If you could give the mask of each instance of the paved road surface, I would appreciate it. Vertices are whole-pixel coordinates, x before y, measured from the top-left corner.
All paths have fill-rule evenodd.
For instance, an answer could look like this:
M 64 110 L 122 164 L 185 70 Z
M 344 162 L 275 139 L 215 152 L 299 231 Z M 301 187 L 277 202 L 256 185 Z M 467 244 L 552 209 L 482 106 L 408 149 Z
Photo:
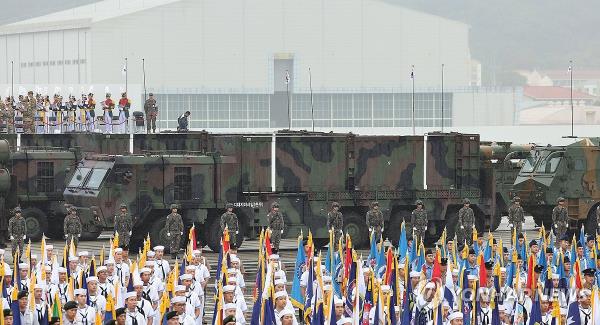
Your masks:
M 256 274 L 257 262 L 256 256 L 258 248 L 258 241 L 254 240 L 252 241 L 245 241 L 238 255 L 243 262 L 245 270 L 244 276 L 247 287 L 245 293 L 247 304 L 250 311 L 252 310 L 253 301 L 252 296 L 252 291 Z M 287 278 L 291 281 L 297 246 L 297 239 L 283 239 L 280 245 L 281 250 L 279 254 L 283 262 L 287 269 Z M 108 247 L 108 240 L 110 233 L 102 233 L 99 240 L 80 242 L 79 251 L 84 250 L 90 251 L 90 254 L 98 254 L 104 244 Z M 211 285 L 207 293 L 207 298 L 205 314 L 205 322 L 210 323 L 213 314 L 214 306 L 214 291 Z M 496 238 L 500 237 L 507 246 L 510 242 L 510 234 L 507 221 L 505 217 L 497 231 L 493 233 Z M 528 238 L 533 238 L 538 235 L 539 228 L 536 227 L 531 217 L 527 217 L 523 228 Z M 209 248 L 205 248 L 204 254 L 209 261 L 212 268 L 211 272 L 212 280 L 214 280 L 218 254 L 213 252 Z M 59 241 L 51 240 L 47 242 L 54 245 L 55 252 L 61 254 L 64 243 Z M 32 249 L 33 253 L 40 255 L 40 250 L 39 243 L 34 243 Z M 368 250 L 362 250 L 358 251 L 367 257 Z M 291 283 L 288 283 L 288 292 L 291 292 Z M 250 321 L 250 312 L 247 314 L 247 321 Z

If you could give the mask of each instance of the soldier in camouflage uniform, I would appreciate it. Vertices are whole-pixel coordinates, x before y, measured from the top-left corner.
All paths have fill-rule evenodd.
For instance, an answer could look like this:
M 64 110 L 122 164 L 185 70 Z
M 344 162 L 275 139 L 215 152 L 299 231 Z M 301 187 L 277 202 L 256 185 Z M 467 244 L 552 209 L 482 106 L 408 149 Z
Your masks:
M 338 243 L 343 234 L 343 214 L 339 211 L 340 205 L 336 202 L 332 202 L 331 209 L 327 216 L 327 226 L 328 230 L 332 230 L 334 233 L 334 244 L 337 246 Z
M 425 232 L 427 230 L 428 218 L 426 210 L 424 209 L 424 205 L 421 200 L 417 200 L 415 204 L 416 204 L 416 209 L 413 210 L 411 214 L 411 223 L 414 235 L 414 241 L 413 241 L 416 245 L 420 245 L 421 241 L 424 240 Z
M 64 232 L 66 241 L 69 246 L 72 240 L 76 248 L 78 246 L 78 242 L 81 235 L 82 229 L 82 225 L 79 217 L 77 216 L 75 208 L 69 205 L 68 204 L 67 209 L 68 213 L 64 220 Z
M 22 113 L 23 117 L 23 129 L 24 133 L 32 134 L 35 133 L 34 125 L 34 121 L 36 110 L 36 101 L 33 96 L 33 92 L 29 90 L 28 95 L 23 102 L 23 109 Z
M 228 203 L 226 206 L 227 211 L 221 215 L 220 221 L 221 233 L 224 232 L 226 225 L 230 235 L 230 244 L 235 247 L 237 247 L 237 236 L 239 233 L 239 226 L 238 219 L 236 215 L 233 211 L 234 207 L 232 203 Z
M 515 230 L 517 237 L 522 231 L 522 226 L 525 221 L 524 215 L 524 211 L 520 203 L 520 198 L 517 196 L 513 198 L 513 204 L 509 207 L 508 211 L 508 215 L 509 227 L 511 230 L 511 235 Z
M 460 245 L 462 245 L 466 241 L 469 246 L 472 246 L 473 242 L 473 230 L 475 227 L 475 218 L 473 210 L 470 207 L 470 201 L 467 197 L 463 201 L 463 207 L 459 210 L 458 219 L 458 226 L 461 228 L 456 232 L 461 236 L 458 236 Z
M 115 215 L 114 225 L 114 229 L 115 233 L 118 233 L 119 241 L 119 246 L 125 250 L 128 249 L 129 244 L 132 232 L 133 222 L 131 215 L 128 212 L 127 206 L 124 202 L 120 206 L 120 210 L 119 214 Z
M 283 233 L 284 227 L 284 218 L 282 214 L 279 210 L 279 205 L 277 202 L 273 202 L 271 206 L 271 210 L 267 216 L 268 221 L 269 223 L 269 227 L 272 231 L 271 236 L 271 240 L 272 248 L 277 251 L 279 250 L 280 240 Z
M 382 212 L 379 209 L 379 203 L 376 201 L 371 204 L 371 208 L 366 214 L 366 223 L 369 229 L 370 234 L 372 231 L 378 240 L 381 236 L 381 235 L 384 230 L 384 221 Z
M 24 242 L 26 235 L 26 223 L 24 218 L 21 213 L 21 208 L 17 206 L 14 210 L 14 215 L 9 221 L 9 226 L 8 228 L 10 239 L 12 243 L 12 253 L 14 258 L 16 252 L 17 246 L 19 251 L 19 256 L 21 257 L 23 253 L 23 248 Z
M 167 236 L 170 246 L 170 251 L 173 258 L 177 258 L 177 254 L 179 250 L 181 238 L 183 234 L 184 226 L 183 221 L 181 215 L 177 213 L 179 207 L 175 204 L 171 204 L 171 213 L 167 217 L 166 221 L 165 228 L 167 232 Z
M 557 200 L 558 205 L 553 209 L 552 214 L 552 220 L 555 230 L 555 234 L 557 239 L 561 238 L 566 234 L 568 226 L 568 214 L 567 209 L 565 206 L 565 200 L 563 197 L 559 197 Z

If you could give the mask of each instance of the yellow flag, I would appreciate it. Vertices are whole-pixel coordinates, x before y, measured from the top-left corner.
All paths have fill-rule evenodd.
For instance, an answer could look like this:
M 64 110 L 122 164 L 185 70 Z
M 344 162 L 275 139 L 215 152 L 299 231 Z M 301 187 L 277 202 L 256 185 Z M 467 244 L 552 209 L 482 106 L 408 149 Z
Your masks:
M 40 250 L 41 248 L 41 255 L 42 267 L 40 271 L 41 273 L 41 280 L 45 281 L 46 279 L 46 273 L 44 268 L 46 260 L 47 260 L 46 251 L 45 237 L 46 236 L 42 235 L 41 245 Z
M 113 241 L 113 248 L 115 248 L 119 247 L 119 236 L 118 232 L 115 232 L 114 238 Z
M 102 317 L 99 311 L 97 311 L 96 314 L 95 320 L 95 324 L 102 324 Z

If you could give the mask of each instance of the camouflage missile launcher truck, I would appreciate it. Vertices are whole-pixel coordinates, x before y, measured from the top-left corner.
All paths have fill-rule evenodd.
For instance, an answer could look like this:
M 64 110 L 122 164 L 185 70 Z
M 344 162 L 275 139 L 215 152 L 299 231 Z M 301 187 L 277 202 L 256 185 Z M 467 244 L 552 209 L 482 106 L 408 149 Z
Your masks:
M 26 221 L 28 239 L 39 240 L 45 234 L 51 237 L 62 238 L 62 221 L 66 212 L 64 208 L 63 195 L 65 179 L 77 160 L 77 156 L 75 150 L 65 150 L 58 148 L 50 148 L 36 147 L 32 148 L 22 147 L 17 151 L 11 150 L 8 140 L 0 139 L 0 211 L 3 223 L 12 216 L 11 210 L 19 204 Z
M 325 228 L 327 212 L 332 201 L 339 202 L 344 216 L 344 231 L 351 234 L 354 244 L 365 245 L 368 241 L 365 214 L 371 202 L 378 201 L 386 221 L 384 236 L 393 241 L 398 241 L 401 221 L 408 220 L 416 199 L 421 199 L 429 213 L 429 224 L 426 238 L 430 242 L 439 238 L 446 224 L 456 225 L 457 214 L 464 198 L 469 198 L 476 213 L 477 227 L 481 230 L 492 225 L 496 207 L 496 196 L 493 186 L 481 186 L 494 179 L 482 180 L 482 177 L 494 177 L 494 173 L 486 173 L 480 151 L 479 135 L 465 134 L 430 134 L 426 136 L 362 136 L 344 134 L 296 132 L 280 132 L 272 134 L 238 135 L 234 134 L 211 134 L 203 139 L 188 135 L 179 140 L 181 151 L 175 152 L 167 141 L 152 141 L 155 137 L 133 137 L 133 155 L 88 155 L 75 171 L 64 193 L 65 200 L 75 205 L 84 222 L 97 225 L 97 231 L 113 227 L 113 218 L 121 202 L 126 203 L 135 220 L 133 244 L 148 232 L 155 242 L 164 242 L 163 226 L 170 204 L 177 203 L 187 226 L 195 223 L 201 240 L 215 250 L 219 243 L 219 218 L 228 203 L 233 203 L 240 222 L 240 236 L 256 238 L 260 228 L 267 226 L 266 215 L 271 203 L 277 201 L 284 215 L 286 227 L 284 236 L 294 237 L 310 228 L 318 244 L 325 244 L 329 234 Z M 146 149 L 158 150 L 140 154 L 135 153 L 143 143 Z
M 594 234 L 597 226 L 596 211 L 600 201 L 600 138 L 586 138 L 567 146 L 555 146 L 537 147 L 531 156 L 525 162 L 514 183 L 514 193 L 520 197 L 524 210 L 532 215 L 537 224 L 543 224 L 549 230 L 552 225 L 552 209 L 556 206 L 558 197 L 565 197 L 569 220 L 569 230 L 577 232 L 581 225 L 585 226 L 586 233 Z

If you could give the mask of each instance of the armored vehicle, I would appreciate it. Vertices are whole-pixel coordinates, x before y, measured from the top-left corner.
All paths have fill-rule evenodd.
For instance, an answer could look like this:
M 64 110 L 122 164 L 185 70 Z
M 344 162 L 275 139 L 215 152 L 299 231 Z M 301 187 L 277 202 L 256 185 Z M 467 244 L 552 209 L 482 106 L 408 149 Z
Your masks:
M 596 220 L 595 213 L 600 201 L 600 138 L 585 138 L 568 146 L 555 146 L 537 147 L 531 156 L 525 162 L 514 183 L 514 193 L 520 197 L 524 209 L 532 215 L 537 224 L 542 224 L 550 230 L 552 222 L 552 209 L 557 203 L 559 196 L 565 198 L 569 217 L 569 229 L 576 231 L 583 224 L 587 233 L 596 233 Z
M 21 207 L 23 215 L 26 220 L 28 239 L 37 240 L 44 234 L 57 238 L 62 237 L 62 222 L 65 212 L 63 198 L 64 184 L 69 171 L 73 168 L 77 160 L 77 154 L 75 150 L 67 150 L 56 148 L 33 147 L 35 148 L 22 147 L 17 151 L 12 151 L 7 140 L 1 139 L 0 144 L 0 211 L 3 221 L 10 218 L 10 212 L 18 203 Z

